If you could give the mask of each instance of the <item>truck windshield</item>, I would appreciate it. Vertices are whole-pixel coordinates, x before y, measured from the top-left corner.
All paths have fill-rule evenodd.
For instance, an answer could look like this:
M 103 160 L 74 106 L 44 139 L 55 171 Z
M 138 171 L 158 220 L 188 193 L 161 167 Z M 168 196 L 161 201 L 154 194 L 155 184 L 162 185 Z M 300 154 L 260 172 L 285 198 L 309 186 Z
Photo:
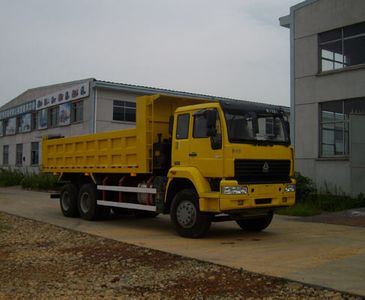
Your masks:
M 233 143 L 244 143 L 267 144 L 290 144 L 289 138 L 284 125 L 284 120 L 281 114 L 272 114 L 268 113 L 262 114 L 258 114 L 251 112 L 239 114 L 237 111 L 233 112 L 225 111 L 225 117 L 227 125 L 229 141 Z

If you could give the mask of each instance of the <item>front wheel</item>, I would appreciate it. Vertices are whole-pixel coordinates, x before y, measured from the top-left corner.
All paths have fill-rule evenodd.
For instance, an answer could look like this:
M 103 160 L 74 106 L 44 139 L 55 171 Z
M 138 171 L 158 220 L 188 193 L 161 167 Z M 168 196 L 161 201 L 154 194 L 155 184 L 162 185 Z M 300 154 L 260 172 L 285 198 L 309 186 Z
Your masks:
M 267 215 L 254 218 L 250 219 L 237 220 L 236 222 L 242 229 L 246 231 L 250 231 L 254 232 L 261 231 L 267 228 L 270 224 L 272 220 L 273 216 L 273 212 L 272 211 L 267 214 Z
M 177 193 L 174 198 L 171 205 L 171 209 L 170 213 L 171 221 L 178 234 L 184 237 L 194 238 L 198 238 L 204 236 L 209 229 L 211 224 L 211 215 L 208 213 L 201 212 L 199 208 L 199 198 L 195 190 L 191 189 L 184 189 Z

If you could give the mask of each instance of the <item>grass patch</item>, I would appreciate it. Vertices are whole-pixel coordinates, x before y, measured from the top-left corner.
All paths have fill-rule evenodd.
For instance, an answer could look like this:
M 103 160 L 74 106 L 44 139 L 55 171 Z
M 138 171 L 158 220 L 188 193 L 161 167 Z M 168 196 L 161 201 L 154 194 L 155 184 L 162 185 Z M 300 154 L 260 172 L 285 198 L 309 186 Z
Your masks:
M 58 180 L 57 176 L 51 174 L 31 172 L 26 172 L 28 171 L 23 172 L 19 170 L 15 169 L 10 169 L 0 168 L 0 187 L 12 186 L 21 185 L 23 188 L 35 190 L 57 190 L 58 188 L 57 180 Z
M 21 171 L 13 169 L 5 169 L 1 168 L 0 171 L 0 187 L 4 187 L 9 186 L 19 185 L 24 176 L 24 175 Z
M 280 215 L 299 216 L 312 216 L 316 215 L 321 214 L 322 210 L 315 206 L 311 203 L 298 203 L 294 205 L 295 206 L 280 209 L 274 212 Z
M 365 207 L 365 197 L 362 193 L 356 198 L 352 198 L 348 196 L 332 194 L 328 191 L 323 194 L 318 193 L 312 180 L 297 173 L 296 176 L 297 184 L 296 199 L 296 203 L 294 206 L 277 210 L 276 213 L 284 215 L 299 216 L 311 216 L 320 214 L 322 212 L 333 212 L 346 210 L 356 208 Z
M 39 190 L 57 190 L 59 187 L 57 183 L 58 177 L 51 174 L 41 173 L 26 173 L 20 183 L 22 187 L 26 189 Z

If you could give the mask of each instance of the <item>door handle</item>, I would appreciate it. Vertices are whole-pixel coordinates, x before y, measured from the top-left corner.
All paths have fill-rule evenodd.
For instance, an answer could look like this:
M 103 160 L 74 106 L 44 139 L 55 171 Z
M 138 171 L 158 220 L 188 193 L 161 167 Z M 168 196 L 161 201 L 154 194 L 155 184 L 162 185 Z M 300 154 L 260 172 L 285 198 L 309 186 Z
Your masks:
M 193 152 L 189 153 L 189 156 L 192 157 L 196 157 L 197 155 L 197 153 L 196 152 Z

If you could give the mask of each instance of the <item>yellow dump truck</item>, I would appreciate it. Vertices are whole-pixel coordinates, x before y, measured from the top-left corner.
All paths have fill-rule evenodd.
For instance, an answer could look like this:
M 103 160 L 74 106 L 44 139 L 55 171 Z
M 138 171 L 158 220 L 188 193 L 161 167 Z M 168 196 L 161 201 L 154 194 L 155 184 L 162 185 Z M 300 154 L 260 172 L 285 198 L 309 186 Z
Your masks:
M 293 149 L 290 144 L 288 123 L 282 111 L 276 109 L 271 106 L 232 100 L 215 100 L 211 101 L 159 95 L 137 97 L 136 128 L 64 138 L 44 138 L 42 145 L 42 171 L 59 175 L 59 181 L 64 184 L 59 196 L 61 209 L 66 217 L 80 217 L 87 220 L 94 220 L 105 216 L 110 213 L 132 212 L 140 217 L 153 217 L 161 213 L 170 215 L 172 224 L 181 236 L 194 238 L 201 237 L 207 232 L 212 221 L 223 221 L 234 220 L 245 231 L 259 231 L 265 229 L 271 222 L 274 209 L 293 205 L 295 201 L 295 186 L 293 162 Z

